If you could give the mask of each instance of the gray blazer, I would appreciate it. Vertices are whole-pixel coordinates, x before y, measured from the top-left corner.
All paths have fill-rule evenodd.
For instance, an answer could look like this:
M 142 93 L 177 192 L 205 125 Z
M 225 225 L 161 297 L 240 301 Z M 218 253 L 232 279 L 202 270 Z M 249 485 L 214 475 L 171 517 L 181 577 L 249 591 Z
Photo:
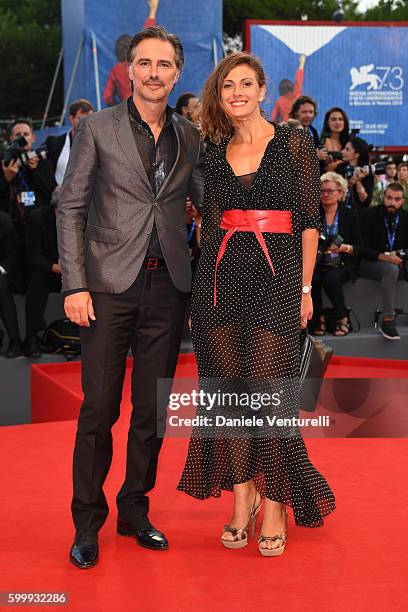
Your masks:
M 58 201 L 57 216 L 58 242 L 64 292 L 86 287 L 90 292 L 121 293 L 131 286 L 138 274 L 146 254 L 153 225 L 155 220 L 163 254 L 174 285 L 185 293 L 191 289 L 191 269 L 184 214 L 184 202 L 188 193 L 196 206 L 201 207 L 203 188 L 203 150 L 199 132 L 193 124 L 175 113 L 172 119 L 178 143 L 178 152 L 175 164 L 160 191 L 155 197 L 138 152 L 129 119 L 127 101 L 90 115 L 81 121 L 74 141 Z

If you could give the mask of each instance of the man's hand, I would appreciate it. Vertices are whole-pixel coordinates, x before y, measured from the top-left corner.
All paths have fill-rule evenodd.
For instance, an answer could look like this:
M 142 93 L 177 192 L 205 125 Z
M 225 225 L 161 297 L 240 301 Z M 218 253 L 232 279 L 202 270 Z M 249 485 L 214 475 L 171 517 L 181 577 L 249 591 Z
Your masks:
M 2 163 L 2 167 L 5 179 L 8 183 L 11 183 L 14 179 L 19 171 L 20 163 L 18 159 L 16 159 L 16 160 L 9 163 L 7 167 L 4 162 L 3 160 Z
M 56 274 L 61 274 L 61 267 L 59 263 L 58 261 L 58 263 L 54 263 L 52 266 L 52 272 Z
M 34 156 L 28 160 L 27 165 L 30 170 L 33 170 L 37 168 L 39 163 L 39 158 L 38 156 Z
M 90 327 L 90 323 L 89 320 L 95 321 L 96 319 L 93 308 L 92 300 L 89 292 L 83 291 L 65 297 L 64 304 L 65 315 L 73 322 L 78 324 L 80 326 Z
M 395 251 L 393 251 L 389 253 L 380 253 L 378 259 L 381 261 L 391 263 L 398 265 L 402 265 L 403 261 L 400 257 L 399 258 Z

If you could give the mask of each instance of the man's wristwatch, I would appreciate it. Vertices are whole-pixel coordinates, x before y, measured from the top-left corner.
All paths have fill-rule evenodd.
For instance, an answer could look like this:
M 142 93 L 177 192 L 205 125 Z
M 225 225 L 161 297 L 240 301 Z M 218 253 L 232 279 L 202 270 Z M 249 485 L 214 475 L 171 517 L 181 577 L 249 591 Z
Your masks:
M 309 294 L 311 291 L 312 286 L 310 285 L 303 285 L 302 288 L 302 293 L 305 294 Z

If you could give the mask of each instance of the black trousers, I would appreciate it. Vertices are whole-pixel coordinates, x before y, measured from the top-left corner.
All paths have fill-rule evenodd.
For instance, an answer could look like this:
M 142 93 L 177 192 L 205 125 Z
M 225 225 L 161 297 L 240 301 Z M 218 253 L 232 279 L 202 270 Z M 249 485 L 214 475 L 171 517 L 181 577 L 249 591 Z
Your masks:
M 335 312 L 336 320 L 337 321 L 347 316 L 347 309 L 345 305 L 343 286 L 350 278 L 349 271 L 343 266 L 338 268 L 329 268 L 326 270 L 317 269 L 314 274 L 312 282 L 313 316 L 313 323 L 317 324 L 320 316 L 323 312 L 322 295 L 322 289 L 324 290 L 328 298 L 332 304 Z
M 36 269 L 30 271 L 25 303 L 26 335 L 28 337 L 33 335 L 40 330 L 45 328 L 44 313 L 47 303 L 49 292 L 61 293 L 61 278 L 59 274 L 47 273 Z
M 9 341 L 20 341 L 20 337 L 16 307 L 10 286 L 8 276 L 0 274 L 0 316 L 4 324 L 8 335 Z
M 164 427 L 167 398 L 162 396 L 158 402 L 157 381 L 161 378 L 171 379 L 175 371 L 180 345 L 185 309 L 186 294 L 175 288 L 166 267 L 153 270 L 142 269 L 133 285 L 121 294 L 91 293 L 96 319 L 89 328 L 81 328 L 83 404 L 80 412 L 74 453 L 72 514 L 76 529 L 100 530 L 108 514 L 108 507 L 103 488 L 112 460 L 112 427 L 119 417 L 127 354 L 130 346 L 134 357 L 131 386 L 132 411 L 128 436 L 126 474 L 123 484 L 117 496 L 118 515 L 135 526 L 144 524 L 149 508 L 149 500 L 146 494 L 154 487 L 159 453 L 163 439 L 158 434 L 158 423 Z

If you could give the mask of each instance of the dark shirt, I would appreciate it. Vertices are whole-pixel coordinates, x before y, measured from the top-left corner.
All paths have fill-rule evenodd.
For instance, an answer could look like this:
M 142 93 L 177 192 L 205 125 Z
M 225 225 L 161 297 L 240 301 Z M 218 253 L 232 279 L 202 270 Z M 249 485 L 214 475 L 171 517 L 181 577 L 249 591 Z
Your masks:
M 361 217 L 361 222 L 363 245 L 361 252 L 362 258 L 372 261 L 378 261 L 379 254 L 381 253 L 408 249 L 408 212 L 404 210 L 400 209 L 398 214 L 399 218 L 399 222 L 392 227 L 391 220 L 389 220 L 389 231 L 395 230 L 395 240 L 392 246 L 389 242 L 389 235 L 386 224 L 387 218 L 384 213 L 384 205 L 380 205 L 371 207 L 364 211 Z
M 137 147 L 145 170 L 152 188 L 154 195 L 157 195 L 173 167 L 176 160 L 178 149 L 177 139 L 171 119 L 174 110 L 167 106 L 166 115 L 166 120 L 156 144 L 152 132 L 148 124 L 143 121 L 133 101 L 131 96 L 128 100 L 129 117 Z M 146 257 L 151 258 L 163 258 L 162 252 L 158 237 L 156 223 L 154 223 Z

